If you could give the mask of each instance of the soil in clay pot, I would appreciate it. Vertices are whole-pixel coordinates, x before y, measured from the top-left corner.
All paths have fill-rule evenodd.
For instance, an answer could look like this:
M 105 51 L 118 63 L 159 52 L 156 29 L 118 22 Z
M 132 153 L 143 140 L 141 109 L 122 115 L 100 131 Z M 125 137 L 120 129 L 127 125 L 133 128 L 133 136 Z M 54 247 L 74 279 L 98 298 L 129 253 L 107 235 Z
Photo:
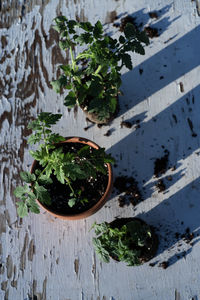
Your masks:
M 71 190 L 67 184 L 62 184 L 58 181 L 54 175 L 50 176 L 53 181 L 53 184 L 45 186 L 51 196 L 51 205 L 45 207 L 49 210 L 56 214 L 61 215 L 73 215 L 81 213 L 86 211 L 95 205 L 101 198 L 105 192 L 108 184 L 108 175 L 105 175 L 97 171 L 97 177 L 88 179 L 72 181 L 72 186 L 74 190 L 82 189 L 81 199 L 88 199 L 88 202 L 84 201 L 82 204 L 79 200 L 73 207 L 68 206 L 68 201 Z M 83 147 L 83 144 L 77 143 L 67 143 L 62 145 L 63 149 L 63 152 L 67 153 L 68 152 L 76 152 Z M 91 151 L 96 150 L 91 147 Z

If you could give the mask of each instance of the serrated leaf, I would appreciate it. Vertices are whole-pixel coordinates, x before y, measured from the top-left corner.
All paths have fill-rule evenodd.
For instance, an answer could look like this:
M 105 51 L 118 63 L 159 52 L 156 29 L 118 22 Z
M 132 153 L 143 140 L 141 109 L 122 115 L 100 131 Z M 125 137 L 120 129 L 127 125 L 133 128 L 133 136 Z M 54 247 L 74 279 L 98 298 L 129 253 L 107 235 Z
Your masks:
M 75 92 L 70 91 L 72 92 L 68 92 L 70 93 L 65 97 L 64 101 L 64 105 L 70 108 L 74 107 L 74 106 L 76 103 L 76 97 L 74 93 Z
M 48 185 L 53 183 L 52 179 L 45 174 L 43 174 L 38 178 L 38 182 L 42 185 Z
M 125 36 L 120 36 L 119 38 L 119 42 L 122 44 L 124 44 L 126 40 L 124 37 Z
M 20 172 L 20 175 L 21 179 L 27 183 L 31 183 L 35 181 L 36 179 L 36 178 L 35 174 L 31 174 L 30 172 L 24 171 L 25 172 Z
M 123 54 L 122 55 L 122 60 L 125 65 L 128 69 L 132 70 L 132 63 L 131 56 L 129 54 L 125 53 Z
M 28 129 L 31 129 L 35 131 L 39 131 L 42 130 L 42 126 L 41 125 L 38 121 L 39 120 L 35 120 L 31 122 L 28 124 Z
M 29 137 L 28 141 L 28 145 L 29 143 L 30 145 L 38 143 L 41 139 L 41 134 L 37 133 L 38 134 L 33 134 Z
M 64 39 L 66 40 L 59 41 L 59 47 L 63 50 L 64 50 L 68 49 L 71 45 L 70 41 L 68 39 Z
M 22 218 L 28 215 L 28 208 L 25 202 L 21 201 L 22 202 L 18 202 L 16 203 L 18 207 L 17 208 L 17 212 L 20 218 Z
M 40 212 L 39 206 L 36 202 L 35 199 L 30 198 L 27 200 L 27 204 L 30 211 L 34 213 L 39 214 Z
M 26 185 L 22 186 L 20 186 L 16 187 L 14 191 L 14 195 L 18 198 L 20 198 L 24 196 L 25 194 L 29 192 L 29 187 Z
M 124 31 L 125 37 L 129 39 L 132 38 L 136 35 L 136 31 L 134 25 L 130 23 L 127 23 L 124 29 Z
M 61 85 L 59 81 L 60 80 L 55 80 L 50 82 L 53 88 L 53 89 L 56 93 L 60 93 L 61 89 Z
M 47 190 L 47 189 L 42 186 L 40 186 L 37 182 L 35 185 L 35 188 L 38 200 L 47 205 L 50 205 L 51 203 L 51 198 Z
M 65 182 L 65 174 L 63 170 L 63 167 L 61 166 L 59 166 L 55 168 L 54 173 L 56 176 L 58 181 L 62 183 L 63 185 Z
M 102 35 L 103 31 L 103 27 L 100 21 L 97 21 L 94 27 L 93 32 L 95 38 L 97 39 Z
M 90 22 L 80 22 L 80 26 L 79 24 L 80 28 L 81 28 L 86 31 L 91 32 L 91 31 L 93 28 L 93 27 Z

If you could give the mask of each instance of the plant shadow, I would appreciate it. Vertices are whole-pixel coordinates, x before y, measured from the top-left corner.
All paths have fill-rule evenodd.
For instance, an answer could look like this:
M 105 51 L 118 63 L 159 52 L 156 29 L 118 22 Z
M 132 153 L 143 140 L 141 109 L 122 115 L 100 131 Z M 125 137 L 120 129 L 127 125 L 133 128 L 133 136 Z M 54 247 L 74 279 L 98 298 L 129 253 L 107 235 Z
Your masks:
M 164 88 L 171 83 L 177 80 L 182 76 L 199 66 L 200 62 L 200 43 L 197 43 L 197 38 L 200 34 L 200 26 L 198 26 L 178 39 L 138 65 L 133 70 L 122 75 L 122 86 L 121 88 L 124 95 L 119 97 L 120 103 L 120 111 L 118 115 L 120 116 L 141 102 L 147 99 L 157 92 Z M 148 48 L 146 48 L 146 52 L 148 52 Z
M 199 177 L 181 189 L 177 189 L 177 192 L 146 213 L 138 216 L 155 227 L 159 238 L 159 246 L 157 254 L 163 254 L 161 259 L 164 259 L 168 266 L 173 265 L 176 261 L 186 257 L 191 252 L 194 245 L 200 241 L 200 221 L 199 217 L 200 213 L 199 197 L 200 187 L 199 183 L 200 181 Z M 157 264 L 160 261 L 156 261 Z

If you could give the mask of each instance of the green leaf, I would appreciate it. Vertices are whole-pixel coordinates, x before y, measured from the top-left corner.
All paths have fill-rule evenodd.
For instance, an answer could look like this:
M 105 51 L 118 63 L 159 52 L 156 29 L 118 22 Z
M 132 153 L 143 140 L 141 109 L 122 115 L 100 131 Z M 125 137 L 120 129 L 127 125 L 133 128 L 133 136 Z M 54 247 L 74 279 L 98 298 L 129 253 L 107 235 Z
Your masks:
M 53 89 L 56 93 L 60 93 L 61 89 L 61 85 L 59 80 L 55 80 L 50 82 L 53 88 Z
M 53 183 L 52 179 L 45 174 L 43 174 L 38 178 L 38 182 L 42 185 L 48 185 Z
M 27 203 L 29 210 L 33 213 L 39 214 L 40 212 L 39 206 L 36 202 L 35 199 L 29 198 L 27 201 Z
M 100 21 L 97 21 L 95 25 L 93 30 L 94 38 L 98 39 L 99 38 L 100 38 L 103 33 L 103 27 Z
M 70 200 L 69 198 L 68 204 L 71 208 L 72 207 L 74 206 L 76 202 L 76 198 L 71 198 Z
M 122 44 L 124 44 L 126 40 L 124 37 L 125 36 L 120 36 L 119 38 L 119 42 Z
M 80 34 L 81 35 L 76 38 L 76 42 L 80 43 L 80 45 L 91 43 L 93 38 L 92 37 L 90 33 L 88 32 L 84 33 Z
M 63 166 L 61 166 L 63 165 L 56 167 L 54 171 L 54 173 L 56 176 L 58 181 L 60 181 L 63 185 L 65 182 L 65 174 L 63 170 Z
M 38 121 L 39 120 L 35 120 L 31 122 L 28 124 L 28 129 L 31 129 L 35 131 L 39 131 L 42 130 L 42 126 L 41 125 Z
M 26 185 L 22 186 L 20 186 L 16 187 L 14 191 L 14 195 L 18 198 L 21 198 L 22 197 L 29 192 L 29 187 Z
M 62 116 L 62 114 L 55 114 L 48 112 L 41 112 L 38 116 L 38 120 L 44 123 L 45 123 L 45 125 L 50 127 L 51 125 L 55 125 L 57 122 Z
M 59 135 L 60 134 L 53 133 L 49 136 L 48 141 L 49 139 L 49 143 L 58 143 L 66 140 L 65 139 L 65 138 Z
M 70 48 L 71 44 L 69 40 L 68 39 L 64 39 L 66 40 L 59 41 L 59 46 L 62 50 L 66 50 L 66 49 Z
M 31 183 L 35 181 L 36 179 L 36 178 L 35 174 L 31 174 L 30 172 L 24 171 L 25 172 L 20 172 L 20 175 L 21 179 L 27 183 Z
M 99 257 L 99 259 L 106 263 L 108 263 L 110 260 L 109 253 L 102 245 L 99 239 L 97 238 L 93 238 L 92 240 L 94 248 L 98 257 Z
M 28 141 L 28 145 L 29 143 L 30 145 L 38 143 L 41 139 L 41 134 L 39 133 L 35 134 L 33 134 L 29 137 Z
M 47 189 L 42 186 L 40 186 L 37 182 L 35 185 L 35 188 L 38 200 L 47 205 L 50 205 L 51 203 L 51 198 L 47 190 Z
M 76 103 L 76 98 L 75 93 L 71 91 L 72 92 L 68 92 L 70 93 L 65 97 L 64 101 L 64 105 L 70 108 L 74 107 L 74 106 Z
M 125 53 L 123 54 L 122 55 L 122 60 L 124 65 L 125 63 L 125 65 L 128 69 L 132 70 L 132 63 L 131 56 L 129 54 Z
M 28 215 L 28 208 L 26 203 L 22 201 L 20 202 L 18 202 L 16 203 L 18 207 L 17 208 L 17 212 L 20 218 L 22 218 Z
M 79 150 L 78 151 L 77 153 L 80 158 L 83 157 L 87 157 L 90 153 L 90 146 L 86 145 L 84 146 Z
M 127 23 L 124 30 L 125 37 L 129 39 L 135 37 L 136 33 L 136 31 L 134 25 L 130 23 Z
M 111 113 L 114 113 L 116 111 L 117 105 L 117 98 L 116 97 L 112 97 L 111 99 L 110 97 L 110 109 Z
M 80 26 L 79 24 L 80 28 L 81 28 L 86 31 L 89 32 L 91 32 L 93 28 L 93 27 L 90 22 L 80 22 Z

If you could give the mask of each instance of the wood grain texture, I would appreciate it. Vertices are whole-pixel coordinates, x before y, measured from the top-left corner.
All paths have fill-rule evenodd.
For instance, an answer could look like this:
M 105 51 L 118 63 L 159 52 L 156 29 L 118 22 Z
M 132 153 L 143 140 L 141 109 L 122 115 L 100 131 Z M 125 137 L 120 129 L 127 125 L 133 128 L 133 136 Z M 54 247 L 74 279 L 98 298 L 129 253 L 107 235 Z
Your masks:
M 199 122 L 200 68 L 200 19 L 198 15 L 195 1 L 141 0 L 101 0 L 48 0 L 18 1 L 0 1 L 0 162 L 0 276 L 1 280 L 0 299 L 17 300 L 93 300 L 163 300 L 200 298 L 199 253 L 200 203 L 199 199 L 200 185 L 200 153 Z M 121 174 L 133 176 L 137 179 L 144 199 L 137 207 L 120 207 L 117 200 L 119 195 L 113 194 L 110 200 L 98 213 L 85 220 L 66 222 L 52 217 L 43 211 L 38 215 L 32 215 L 21 220 L 17 216 L 13 190 L 20 181 L 19 172 L 23 169 L 29 169 L 32 161 L 28 153 L 27 137 L 30 133 L 26 125 L 41 111 L 59 112 L 63 114 L 62 120 L 54 129 L 61 134 L 67 136 L 77 135 L 92 139 L 115 156 L 118 165 L 114 170 L 115 177 Z M 123 69 L 122 88 L 124 95 L 120 97 L 120 114 L 109 126 L 98 128 L 90 125 L 88 131 L 84 130 L 88 125 L 81 110 L 68 112 L 62 103 L 63 95 L 56 95 L 51 88 L 50 81 L 58 76 L 57 66 L 68 61 L 68 53 L 62 53 L 58 46 L 58 36 L 52 28 L 52 19 L 62 13 L 68 17 L 83 21 L 88 20 L 93 23 L 100 19 L 111 35 L 119 35 L 118 27 L 112 26 L 112 22 L 119 23 L 120 19 L 113 19 L 129 14 L 133 15 L 138 23 L 158 29 L 159 37 L 152 39 L 145 56 L 133 55 L 134 68 L 130 73 Z M 118 216 L 124 217 L 139 216 L 155 227 L 160 240 L 160 244 L 157 256 L 151 262 L 135 268 L 129 268 L 120 263 L 103 264 L 99 261 L 94 252 L 91 241 L 93 233 L 89 231 L 93 222 L 111 221 Z M 156 159 L 162 157 L 166 148 L 169 152 L 169 170 L 159 178 L 154 177 L 154 163 Z M 164 192 L 158 192 L 156 185 L 161 178 L 167 187 Z M 134 125 L 130 128 L 120 127 L 122 120 L 129 120 Z M 150 11 L 156 11 L 159 18 L 149 18 Z M 162 269 L 162 262 L 167 262 L 168 268 Z M 109 137 L 105 135 L 108 130 L 112 133 Z

